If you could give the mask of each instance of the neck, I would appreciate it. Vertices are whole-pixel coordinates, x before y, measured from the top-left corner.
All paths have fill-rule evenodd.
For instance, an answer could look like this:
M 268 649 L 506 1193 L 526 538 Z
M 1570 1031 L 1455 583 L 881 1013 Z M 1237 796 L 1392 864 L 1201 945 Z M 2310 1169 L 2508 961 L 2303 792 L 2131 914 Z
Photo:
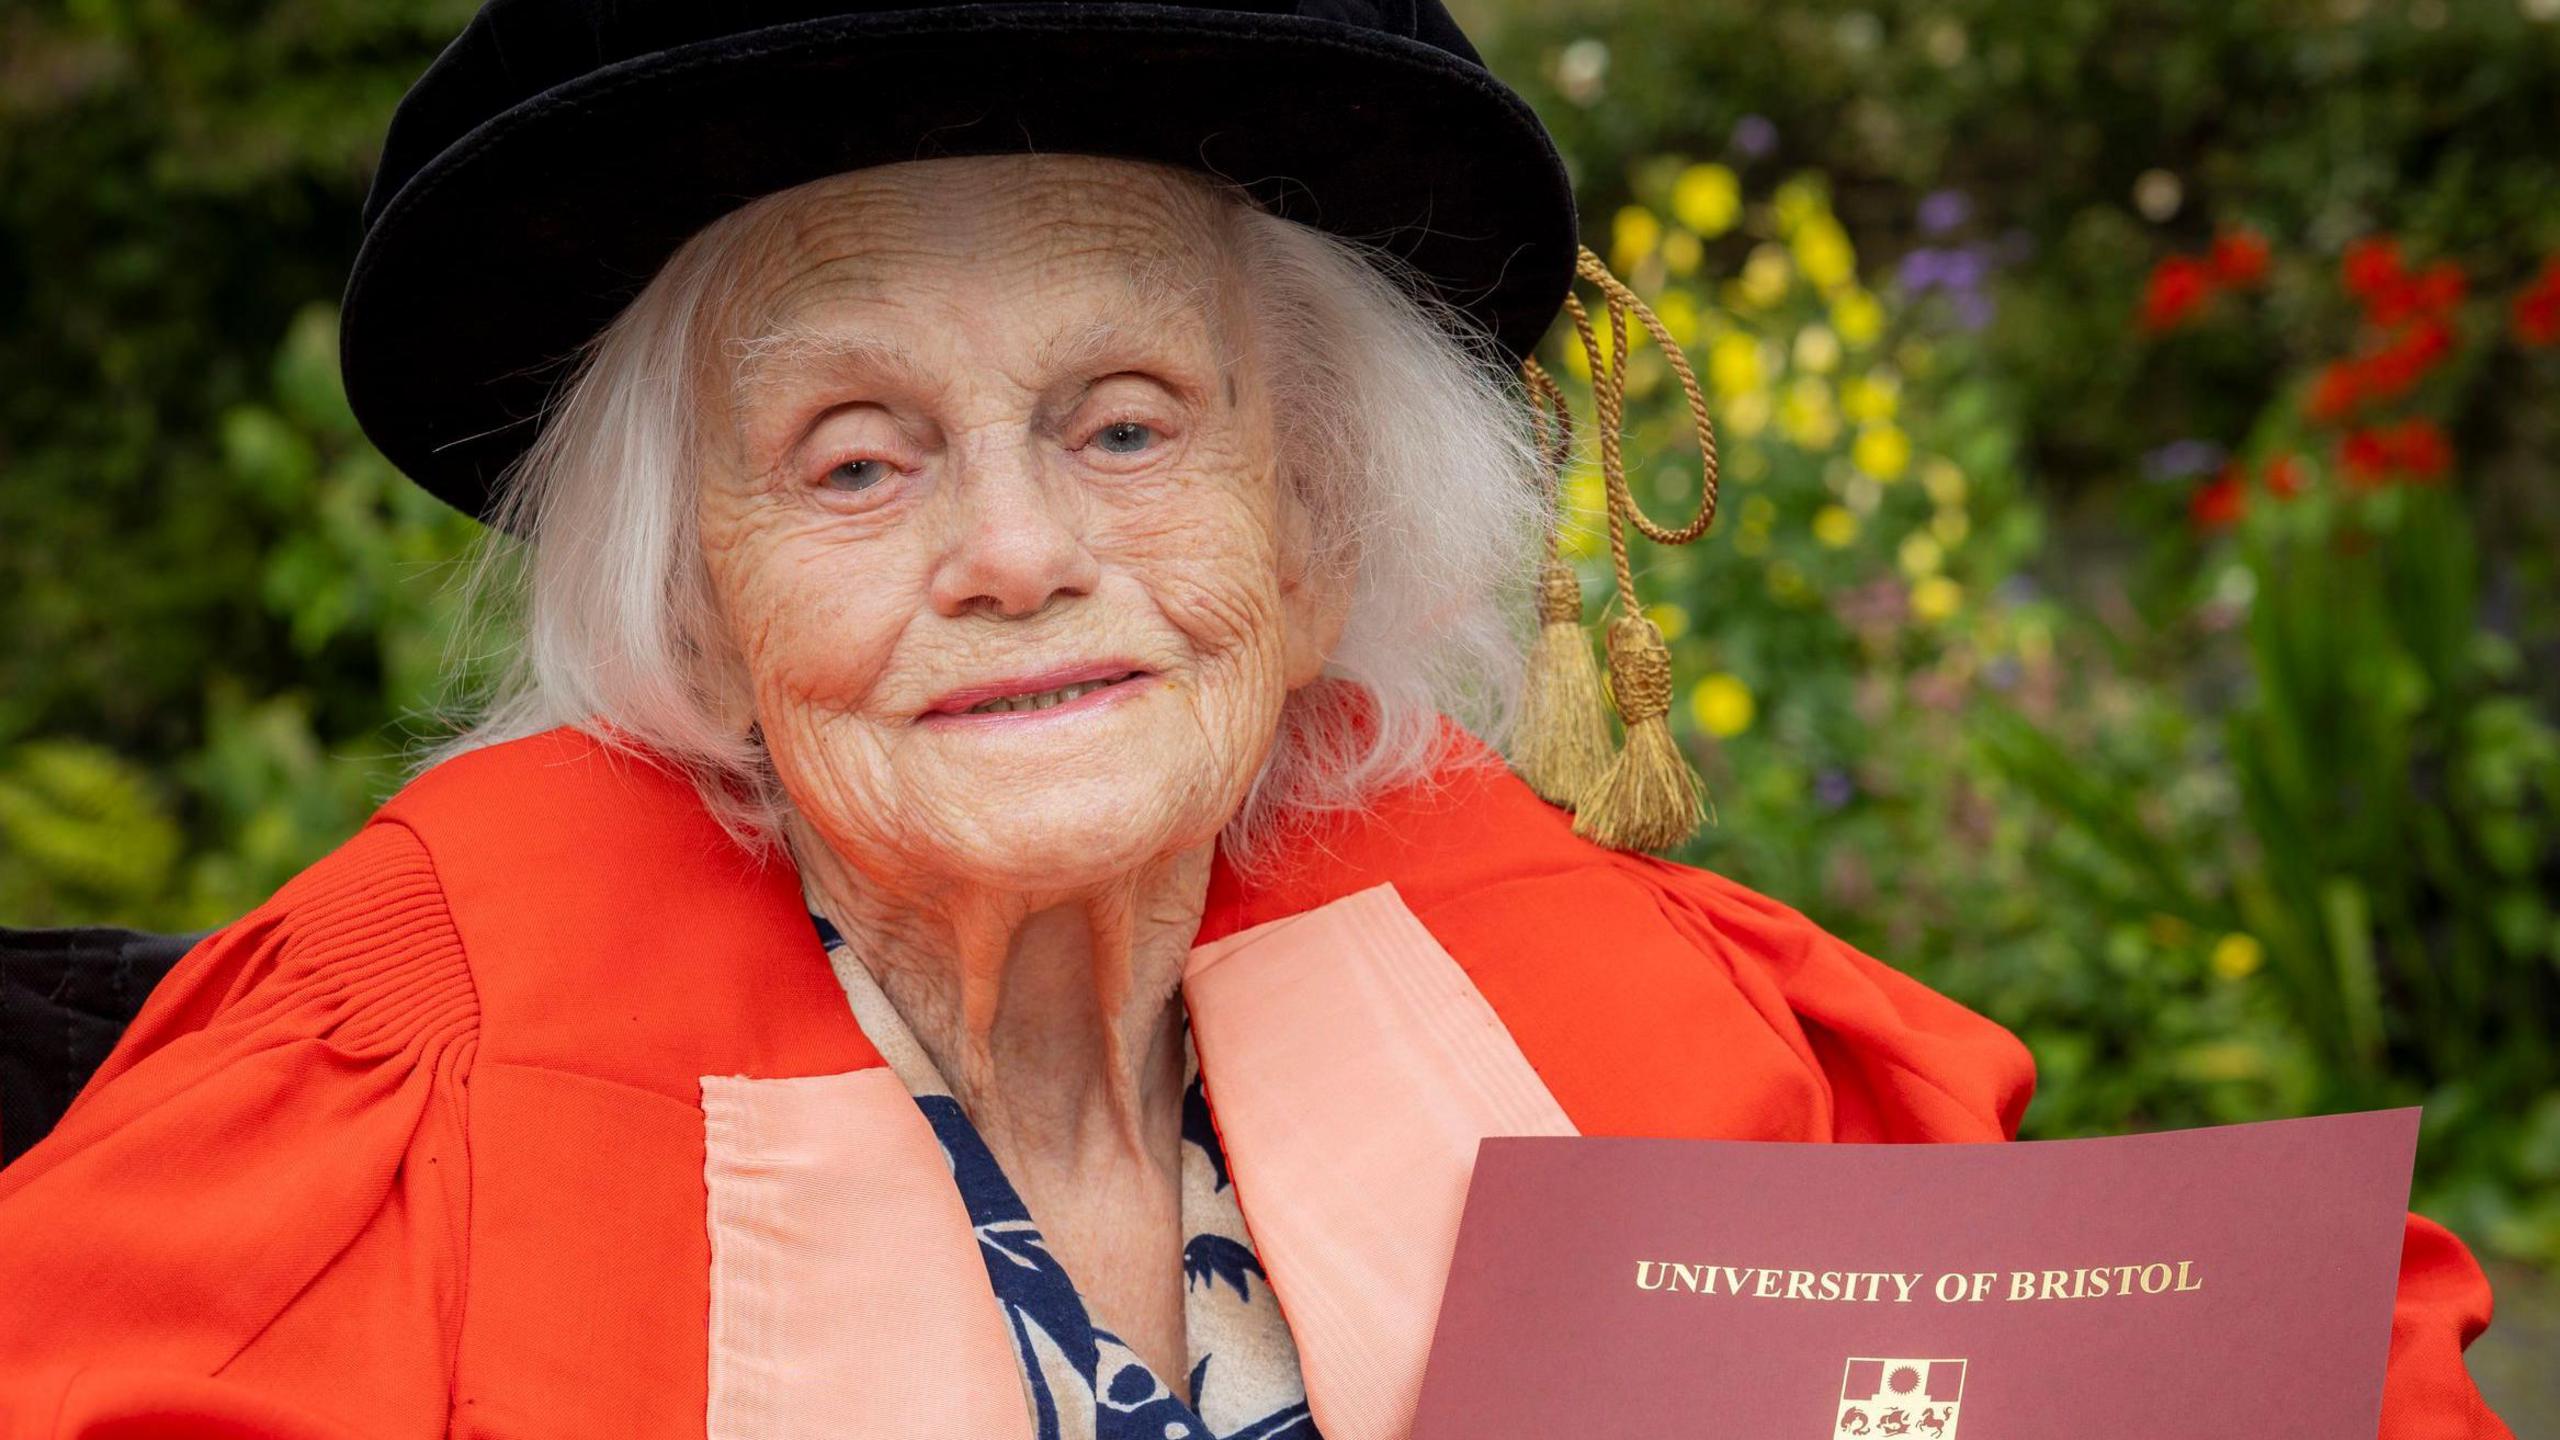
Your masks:
M 981 1133 L 1000 1152 L 1089 1157 L 1104 1153 L 1160 1160 L 1157 1137 L 1178 1120 L 1182 1074 L 1178 985 L 1205 906 L 1212 844 L 1177 853 L 1105 882 L 1052 891 L 995 890 L 968 883 L 928 884 L 866 875 L 795 818 L 790 836 L 811 905 L 843 934 L 850 950 L 873 976 Z

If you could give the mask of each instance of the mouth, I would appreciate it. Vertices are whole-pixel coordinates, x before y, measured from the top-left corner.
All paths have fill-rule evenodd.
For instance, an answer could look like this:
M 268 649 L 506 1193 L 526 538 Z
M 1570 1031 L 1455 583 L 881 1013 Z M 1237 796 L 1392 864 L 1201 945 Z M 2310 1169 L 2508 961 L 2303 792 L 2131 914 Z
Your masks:
M 1082 709 L 1139 687 L 1153 673 L 1119 661 L 1015 678 L 956 691 L 938 700 L 920 719 L 937 722 L 1049 712 L 1069 708 Z

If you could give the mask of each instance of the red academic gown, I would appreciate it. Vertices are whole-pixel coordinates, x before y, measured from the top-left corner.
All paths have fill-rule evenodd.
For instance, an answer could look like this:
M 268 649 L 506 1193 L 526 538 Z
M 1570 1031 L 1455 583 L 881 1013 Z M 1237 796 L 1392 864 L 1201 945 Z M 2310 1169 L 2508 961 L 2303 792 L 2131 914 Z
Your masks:
M 450 1435 L 536 1440 L 878 1433 L 975 1439 L 1021 1432 L 1021 1403 L 950 1182 L 824 961 L 788 863 L 756 863 L 726 840 L 684 782 L 564 729 L 457 758 L 414 781 L 349 842 L 188 954 L 52 1134 L 0 1174 L 0 1440 L 166 1436 L 373 1440 Z M 1795 911 L 1707 872 L 1598 848 L 1499 767 L 1452 768 L 1306 840 L 1276 879 L 1249 884 L 1219 859 L 1195 955 L 1227 966 L 1186 980 L 1205 1082 L 1247 1221 L 1300 1346 L 1317 1419 L 1331 1440 L 1392 1440 L 1408 1410 L 1444 1257 L 1333 1243 L 1362 1220 L 1302 1196 L 1371 1194 L 1450 1221 L 1472 1133 L 1368 1146 L 1326 1123 L 1501 1130 L 1506 1115 L 1586 1134 L 1859 1141 L 1993 1141 L 2012 1135 L 2033 1083 L 2028 1054 L 2009 1033 L 1826 934 Z M 2413 1216 L 2389 1348 L 2385 1440 L 2506 1438 L 2460 1358 L 2491 1312 L 2486 1280 L 2455 1236 Z M 1307 915 L 1333 926 L 1326 945 L 1376 958 L 1357 1003 L 1227 953 Z M 837 1373 L 795 1412 L 780 1356 Z M 1473 1111 L 1426 1093 L 1471 1066 L 1490 1076 Z M 1260 1020 L 1296 1008 L 1312 1049 L 1259 1043 Z M 1377 1053 L 1395 1024 L 1432 1043 Z

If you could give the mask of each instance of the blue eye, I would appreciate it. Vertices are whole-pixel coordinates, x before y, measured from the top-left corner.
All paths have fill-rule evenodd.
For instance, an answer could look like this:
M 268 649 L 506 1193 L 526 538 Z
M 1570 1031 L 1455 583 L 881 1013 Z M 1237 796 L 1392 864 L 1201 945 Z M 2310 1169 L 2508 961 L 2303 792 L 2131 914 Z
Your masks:
M 830 488 L 846 491 L 866 490 L 887 477 L 887 468 L 884 463 L 875 459 L 864 458 L 846 462 L 835 467 L 827 473 L 826 482 Z M 863 467 L 873 467 L 867 475 L 863 473 Z
M 1136 454 L 1155 438 L 1155 433 L 1151 427 L 1136 421 L 1120 421 L 1104 426 L 1094 437 L 1110 454 Z

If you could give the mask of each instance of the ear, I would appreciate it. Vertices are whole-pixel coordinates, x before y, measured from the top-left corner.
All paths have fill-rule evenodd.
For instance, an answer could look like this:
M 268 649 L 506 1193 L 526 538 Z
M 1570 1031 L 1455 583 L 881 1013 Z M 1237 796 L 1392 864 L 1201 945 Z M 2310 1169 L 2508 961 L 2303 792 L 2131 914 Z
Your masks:
M 1356 576 L 1352 566 L 1319 565 L 1311 555 L 1313 521 L 1289 484 L 1280 480 L 1281 544 L 1279 548 L 1281 614 L 1284 631 L 1284 684 L 1293 692 L 1315 681 L 1338 644 L 1347 620 Z

